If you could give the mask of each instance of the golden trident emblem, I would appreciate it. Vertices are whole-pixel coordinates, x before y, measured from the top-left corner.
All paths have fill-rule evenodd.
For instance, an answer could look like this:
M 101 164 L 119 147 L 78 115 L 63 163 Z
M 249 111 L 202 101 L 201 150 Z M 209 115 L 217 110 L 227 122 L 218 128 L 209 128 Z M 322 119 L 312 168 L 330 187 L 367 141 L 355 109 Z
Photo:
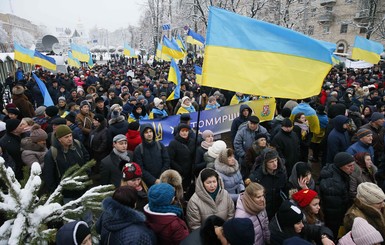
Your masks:
M 157 128 L 155 122 L 152 122 L 152 125 L 155 132 L 155 139 L 156 141 L 160 141 L 163 140 L 163 133 L 162 124 L 160 123 L 158 123 Z

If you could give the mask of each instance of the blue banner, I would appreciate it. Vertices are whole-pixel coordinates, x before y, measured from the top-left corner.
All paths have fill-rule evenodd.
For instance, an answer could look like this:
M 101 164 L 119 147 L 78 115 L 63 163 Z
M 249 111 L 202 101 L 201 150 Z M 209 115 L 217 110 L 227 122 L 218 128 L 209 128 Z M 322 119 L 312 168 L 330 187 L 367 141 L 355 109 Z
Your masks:
M 239 116 L 240 103 L 236 105 L 228 106 L 210 110 L 205 110 L 200 112 L 199 131 L 202 132 L 205 130 L 211 130 L 215 135 L 227 132 L 230 132 L 232 121 Z M 174 137 L 173 134 L 180 121 L 180 115 L 174 115 L 163 119 L 145 120 L 141 120 L 140 124 L 148 123 L 152 125 L 155 130 L 156 140 L 160 141 L 167 146 Z M 261 122 L 268 121 L 273 119 L 276 107 L 275 100 L 273 97 L 268 99 L 263 99 L 250 101 L 246 102 L 254 112 L 254 115 L 258 116 Z M 191 120 L 189 125 L 196 130 L 197 122 L 198 112 L 190 113 Z

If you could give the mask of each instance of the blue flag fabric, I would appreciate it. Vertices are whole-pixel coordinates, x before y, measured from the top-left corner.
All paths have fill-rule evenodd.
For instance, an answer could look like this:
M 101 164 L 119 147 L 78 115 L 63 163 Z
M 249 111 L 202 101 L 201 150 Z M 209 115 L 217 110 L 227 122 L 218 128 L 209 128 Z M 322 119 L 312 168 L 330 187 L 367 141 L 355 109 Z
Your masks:
M 162 25 L 162 27 L 163 31 L 170 30 L 171 29 L 171 25 L 169 24 L 166 24 Z
M 32 75 L 39 87 L 44 99 L 44 106 L 48 107 L 49 106 L 53 106 L 54 104 L 52 99 L 49 93 L 45 84 L 33 73 L 32 74 Z

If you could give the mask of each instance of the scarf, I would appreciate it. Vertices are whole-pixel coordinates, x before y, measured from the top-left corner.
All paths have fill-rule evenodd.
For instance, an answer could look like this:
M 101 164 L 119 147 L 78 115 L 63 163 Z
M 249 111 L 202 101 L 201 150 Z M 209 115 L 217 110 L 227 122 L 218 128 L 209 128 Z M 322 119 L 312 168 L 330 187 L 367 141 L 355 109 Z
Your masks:
M 173 213 L 177 215 L 178 217 L 182 217 L 183 212 L 182 208 L 179 207 L 175 205 L 169 204 L 171 205 L 154 205 L 154 203 L 150 202 L 149 203 L 149 207 L 151 211 L 159 213 Z
M 242 195 L 241 193 L 241 199 L 246 212 L 250 214 L 257 215 L 266 208 L 266 202 L 265 200 L 265 205 L 261 206 L 256 203 L 250 195 L 246 192 L 245 191 Z
M 206 150 L 208 150 L 208 148 L 212 146 L 214 142 L 209 143 L 205 141 L 202 141 L 201 143 L 201 147 Z
M 122 153 L 120 152 L 115 148 L 113 148 L 113 152 L 118 156 L 120 156 L 118 157 L 122 160 L 126 160 L 124 161 L 130 162 L 130 157 L 128 156 L 126 151 Z
M 294 125 L 296 125 L 301 128 L 301 135 L 302 139 L 305 139 L 307 134 L 308 134 L 309 130 L 309 125 L 305 123 L 302 123 L 294 122 Z
M 157 108 L 153 108 L 152 111 L 153 115 L 154 114 L 162 115 L 162 117 L 167 117 L 168 115 L 166 111 L 166 110 L 163 109 L 161 110 Z
M 219 185 L 216 190 L 212 193 L 207 192 L 214 201 L 216 200 L 217 195 L 219 191 Z
M 185 108 L 185 109 L 191 113 L 191 112 L 195 112 L 195 109 L 193 105 L 192 104 L 189 106 L 184 105 L 186 104 L 181 104 L 181 107 Z

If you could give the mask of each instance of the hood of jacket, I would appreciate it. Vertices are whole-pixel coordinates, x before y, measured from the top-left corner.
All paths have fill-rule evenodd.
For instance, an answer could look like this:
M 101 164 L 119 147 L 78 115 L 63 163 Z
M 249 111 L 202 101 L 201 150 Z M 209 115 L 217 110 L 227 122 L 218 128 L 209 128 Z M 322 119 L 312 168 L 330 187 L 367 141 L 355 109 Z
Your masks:
M 241 104 L 239 111 L 239 117 L 244 118 L 242 119 L 246 119 L 247 118 L 243 116 L 242 112 L 244 109 L 248 109 L 249 113 L 248 117 L 249 116 L 252 114 L 252 109 L 246 104 Z
M 153 134 L 153 141 L 155 141 L 155 131 L 152 125 L 147 123 L 146 124 L 142 124 L 140 127 L 140 135 L 142 139 L 142 141 L 145 141 L 144 136 L 144 131 L 148 128 L 150 128 L 152 130 Z
M 218 188 L 220 188 L 218 192 L 216 201 L 213 200 L 209 194 L 206 190 L 202 181 L 201 180 L 201 173 L 206 169 L 203 169 L 199 174 L 199 175 L 196 180 L 196 185 L 195 192 L 200 199 L 205 202 L 210 204 L 214 204 L 215 206 L 215 202 L 220 200 L 223 196 L 224 188 L 224 184 L 222 179 L 220 175 L 218 173 Z
M 102 217 L 103 217 L 102 224 L 107 230 L 112 232 L 121 230 L 131 225 L 145 222 L 145 218 L 144 214 L 129 207 L 123 205 L 116 201 L 111 198 L 113 197 L 107 197 L 102 203 L 103 209 L 105 210 Z
M 22 150 L 29 150 L 33 151 L 42 152 L 47 151 L 47 148 L 43 146 L 33 142 L 32 141 L 30 137 L 26 137 L 21 140 L 21 144 L 20 146 Z
M 347 130 L 343 128 L 343 125 L 349 121 L 349 118 L 343 115 L 340 115 L 336 116 L 333 120 L 333 125 L 334 127 L 337 131 L 342 133 L 343 132 Z

